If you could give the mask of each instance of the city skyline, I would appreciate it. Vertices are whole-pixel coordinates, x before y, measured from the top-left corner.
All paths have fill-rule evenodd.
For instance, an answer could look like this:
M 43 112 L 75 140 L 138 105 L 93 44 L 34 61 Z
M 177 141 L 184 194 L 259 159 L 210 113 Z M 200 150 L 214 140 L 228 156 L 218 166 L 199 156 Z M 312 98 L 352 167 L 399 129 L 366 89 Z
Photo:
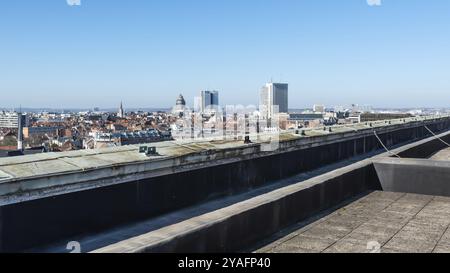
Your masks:
M 319 103 L 328 106 L 357 104 L 391 108 L 426 107 L 446 107 L 443 99 L 450 89 L 450 82 L 446 74 L 450 66 L 449 44 L 450 2 L 441 0 L 430 4 L 425 1 L 383 1 L 381 6 L 371 6 L 365 0 L 343 1 L 213 1 L 169 1 L 150 3 L 141 0 L 131 3 L 120 1 L 83 1 L 81 5 L 71 6 L 62 1 L 17 1 L 4 3 L 0 12 L 0 35 L 5 38 L 0 47 L 0 73 L 3 77 L 0 86 L 2 97 L 0 108 L 17 108 L 21 105 L 33 108 L 114 108 L 121 99 L 128 108 L 171 108 L 180 92 L 184 95 L 188 105 L 193 105 L 193 99 L 200 90 L 220 90 L 222 105 L 258 104 L 260 85 L 270 80 L 290 83 L 290 108 L 307 108 Z M 272 19 L 260 15 L 266 13 L 278 14 Z

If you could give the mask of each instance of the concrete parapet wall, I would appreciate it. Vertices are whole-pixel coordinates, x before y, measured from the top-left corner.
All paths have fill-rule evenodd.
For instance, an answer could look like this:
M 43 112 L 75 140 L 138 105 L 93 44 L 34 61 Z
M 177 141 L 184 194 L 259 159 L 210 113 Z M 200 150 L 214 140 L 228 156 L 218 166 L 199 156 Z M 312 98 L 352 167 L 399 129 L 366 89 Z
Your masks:
M 437 161 L 422 159 L 405 159 L 390 158 L 386 159 L 380 159 L 373 162 L 376 169 L 383 191 L 400 192 L 442 196 L 450 196 L 450 162 L 446 161 Z
M 380 189 L 371 162 L 367 160 L 348 167 L 284 188 L 277 190 L 214 212 L 199 216 L 180 223 L 96 250 L 94 253 L 149 253 L 196 252 L 200 253 L 207 252 L 233 252 L 241 250 L 284 228 L 303 220 L 315 214 L 338 204 L 347 199 L 367 191 Z
M 422 144 L 423 145 L 415 145 L 408 149 L 398 154 L 402 158 L 421 158 L 423 159 L 428 158 L 435 154 L 438 151 L 448 147 L 446 144 L 441 141 L 442 140 L 448 143 L 450 143 L 450 134 L 444 134 L 439 136 L 441 140 L 435 138 Z M 424 127 L 423 129 L 420 130 L 424 130 Z
M 438 118 L 418 121 L 360 129 L 356 131 L 335 132 L 330 134 L 325 131 L 322 135 L 303 137 L 289 134 L 282 137 L 279 150 L 269 152 L 261 152 L 261 143 L 256 143 L 249 145 L 235 143 L 222 145 L 203 143 L 182 144 L 172 143 L 170 148 L 163 148 L 171 143 L 165 142 L 160 149 L 164 155 L 160 157 L 148 157 L 138 154 L 137 147 L 131 148 L 121 147 L 120 152 L 115 153 L 111 151 L 87 151 L 56 154 L 46 154 L 14 160 L 6 163 L 0 161 L 0 206 L 81 191 L 158 177 L 221 165 L 261 158 L 267 158 L 292 152 L 318 147 L 332 147 L 339 146 L 338 151 L 331 151 L 324 155 L 322 165 L 377 150 L 382 148 L 373 134 L 376 130 L 387 147 L 412 141 L 431 135 L 423 126 L 427 125 L 437 133 L 450 128 L 450 117 Z
M 282 229 L 294 224 L 366 191 L 381 190 L 445 196 L 450 196 L 450 166 L 448 162 L 438 162 L 426 160 L 420 160 L 389 158 L 386 153 L 374 157 L 288 187 L 271 192 L 218 211 L 204 215 L 133 238 L 98 249 L 94 253 L 116 253 L 195 252 L 231 252 L 241 250 L 277 232 Z M 397 154 L 406 154 L 412 151 L 416 153 L 422 146 L 424 155 L 430 153 L 436 139 L 434 137 L 393 150 Z M 446 140 L 450 133 L 439 135 Z

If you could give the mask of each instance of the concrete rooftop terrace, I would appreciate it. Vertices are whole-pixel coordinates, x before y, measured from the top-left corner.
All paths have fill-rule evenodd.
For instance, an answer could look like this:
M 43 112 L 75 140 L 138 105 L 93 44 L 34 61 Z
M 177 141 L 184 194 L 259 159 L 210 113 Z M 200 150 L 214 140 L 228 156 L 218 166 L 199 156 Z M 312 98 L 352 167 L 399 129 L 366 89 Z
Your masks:
M 391 178 L 400 184 L 398 193 L 391 192 L 389 182 L 384 182 L 377 177 L 385 171 L 378 172 L 374 164 L 391 160 L 406 161 L 426 160 L 438 165 L 448 163 L 441 161 L 435 163 L 427 158 L 443 150 L 445 146 L 435 136 L 392 149 L 391 153 L 362 155 L 290 177 L 256 189 L 203 203 L 154 218 L 131 223 L 98 233 L 77 236 L 70 239 L 81 242 L 83 246 L 83 251 L 106 252 L 200 252 L 241 251 L 264 241 L 267 246 L 258 251 L 265 252 L 363 252 L 367 251 L 367 243 L 376 240 L 385 252 L 429 252 L 430 246 L 425 247 L 420 244 L 431 244 L 434 251 L 440 251 L 447 243 L 443 238 L 449 223 L 447 218 L 449 198 L 438 196 L 446 195 L 442 187 L 449 178 L 442 175 L 434 177 L 437 183 L 435 187 L 436 191 L 425 197 L 421 187 L 409 187 L 414 177 L 420 180 L 422 176 L 426 182 L 426 188 L 430 188 L 429 174 L 440 173 L 434 168 L 425 171 L 425 175 L 411 175 L 410 171 L 396 168 L 402 173 L 408 173 L 407 179 L 398 179 L 397 175 Z M 32 250 L 38 252 L 64 252 L 65 244 L 69 239 L 64 238 L 61 242 Z M 450 131 L 438 135 L 442 140 L 449 141 Z M 403 242 L 403 236 L 410 240 L 421 238 L 418 248 L 415 242 Z M 291 246 L 293 236 L 302 241 L 297 245 Z M 387 225 L 394 225 L 385 232 L 376 230 Z M 274 233 L 283 234 L 282 239 L 271 237 Z M 355 199 L 369 192 L 373 193 L 357 201 Z M 439 230 L 434 229 L 434 224 L 443 222 Z M 400 246 L 385 245 L 398 240 Z M 393 153 L 399 154 L 404 158 L 398 159 L 392 157 Z M 418 192 L 405 193 L 418 188 Z M 266 243 L 269 236 L 271 243 Z M 386 192 L 378 192 L 381 188 Z
M 431 160 L 446 161 L 450 161 L 450 148 L 448 148 L 440 151 L 434 155 L 430 158 Z
M 206 139 L 196 140 L 175 141 L 147 144 L 157 148 L 158 156 L 148 156 L 139 152 L 140 145 L 134 145 L 95 150 L 86 150 L 57 153 L 48 153 L 0 159 L 0 205 L 6 205 L 63 194 L 160 176 L 251 159 L 307 148 L 325 145 L 365 136 L 373 136 L 375 131 L 381 134 L 412 127 L 416 127 L 433 123 L 437 121 L 447 121 L 450 116 L 431 116 L 364 123 L 351 125 L 327 127 L 285 132 L 278 135 L 270 134 L 250 135 L 252 144 L 244 144 L 244 141 L 231 139 L 223 140 Z M 267 151 L 262 148 L 270 141 L 276 139 L 279 143 L 279 149 Z
M 374 163 L 383 162 L 393 164 L 394 168 L 398 165 L 412 165 L 418 168 L 425 166 L 432 166 L 429 171 L 406 170 L 403 178 L 393 175 L 392 169 L 385 173 L 383 169 L 379 170 L 378 175 L 384 187 L 389 183 L 399 182 L 403 184 L 398 191 L 375 191 L 363 197 L 358 197 L 348 200 L 337 206 L 335 210 L 331 209 L 290 227 L 269 238 L 259 245 L 255 252 L 264 253 L 391 253 L 450 253 L 450 196 L 444 188 L 449 176 L 445 174 L 445 169 L 449 169 L 450 157 L 450 148 L 444 148 L 426 159 L 419 159 L 409 158 L 403 159 L 383 157 L 373 158 Z M 415 183 L 417 179 L 426 181 L 422 189 L 419 184 Z M 436 195 L 428 193 L 432 188 L 443 194 Z M 391 182 L 382 181 L 388 176 Z
M 256 252 L 263 253 L 366 253 L 374 251 L 378 243 L 380 253 L 450 253 L 450 198 L 424 195 L 376 191 L 316 221 L 300 223 L 297 229 L 284 232 L 283 237 L 272 242 L 257 250 Z

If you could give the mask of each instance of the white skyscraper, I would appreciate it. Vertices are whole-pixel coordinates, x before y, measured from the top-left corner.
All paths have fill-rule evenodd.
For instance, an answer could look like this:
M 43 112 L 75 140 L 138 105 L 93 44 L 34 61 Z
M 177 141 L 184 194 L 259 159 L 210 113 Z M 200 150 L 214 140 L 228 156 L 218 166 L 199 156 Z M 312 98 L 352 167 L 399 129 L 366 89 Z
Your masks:
M 261 89 L 260 100 L 260 104 L 261 108 L 260 110 L 265 118 L 272 118 L 275 113 L 277 112 L 276 108 L 278 107 L 278 113 L 288 113 L 288 84 L 282 83 L 268 83 Z
M 28 127 L 29 123 L 29 119 L 27 115 L 23 115 L 19 113 L 15 112 L 10 112 L 0 111 L 0 128 L 18 128 L 19 126 L 19 119 L 20 121 L 19 115 L 22 119 L 22 123 L 23 127 Z
M 0 128 L 18 128 L 18 113 L 16 112 L 8 112 L 0 111 Z

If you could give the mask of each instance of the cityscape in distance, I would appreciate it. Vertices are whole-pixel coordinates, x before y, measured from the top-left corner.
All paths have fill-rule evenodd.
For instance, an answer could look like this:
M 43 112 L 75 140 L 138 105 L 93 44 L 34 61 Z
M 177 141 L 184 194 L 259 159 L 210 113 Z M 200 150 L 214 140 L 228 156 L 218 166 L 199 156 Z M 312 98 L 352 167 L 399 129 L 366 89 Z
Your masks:
M 219 91 L 201 91 L 198 97 L 193 98 L 193 104 L 190 108 L 182 94 L 174 101 L 174 106 L 169 109 L 126 109 L 122 102 L 117 109 L 101 109 L 97 106 L 87 110 L 83 109 L 38 109 L 22 108 L 9 110 L 5 109 L 0 111 L 0 156 L 45 152 L 54 152 L 104 148 L 135 144 L 140 144 L 189 138 L 204 138 L 216 136 L 212 131 L 226 127 L 232 134 L 236 124 L 247 115 L 247 118 L 255 123 L 261 121 L 276 120 L 276 126 L 266 124 L 266 129 L 262 125 L 260 131 L 268 130 L 280 132 L 305 128 L 316 128 L 326 126 L 361 123 L 362 122 L 420 116 L 450 114 L 450 109 L 440 108 L 382 109 L 375 109 L 367 105 L 361 106 L 354 104 L 347 106 L 336 106 L 329 108 L 322 104 L 313 105 L 310 109 L 289 109 L 289 84 L 268 83 L 261 89 L 259 106 L 250 106 L 245 109 L 238 109 L 234 106 L 220 106 L 219 101 Z M 238 132 L 240 137 L 245 137 L 245 127 Z M 191 127 L 195 127 L 196 135 L 191 135 Z M 192 117 L 196 119 L 194 125 L 190 125 Z M 186 127 L 188 132 L 185 136 L 179 131 L 186 131 Z M 230 107 L 235 110 L 227 113 Z
M 425 1 L 387 0 L 325 1 L 299 0 L 179 0 L 157 1 L 58 0 L 42 2 L 9 1 L 0 12 L 0 66 L 0 253 L 145 253 L 150 260 L 182 271 L 192 269 L 201 272 L 248 270 L 276 271 L 281 262 L 296 265 L 296 256 L 270 254 L 345 253 L 450 253 L 450 83 L 448 75 L 450 68 L 450 1 L 436 0 L 433 5 Z

